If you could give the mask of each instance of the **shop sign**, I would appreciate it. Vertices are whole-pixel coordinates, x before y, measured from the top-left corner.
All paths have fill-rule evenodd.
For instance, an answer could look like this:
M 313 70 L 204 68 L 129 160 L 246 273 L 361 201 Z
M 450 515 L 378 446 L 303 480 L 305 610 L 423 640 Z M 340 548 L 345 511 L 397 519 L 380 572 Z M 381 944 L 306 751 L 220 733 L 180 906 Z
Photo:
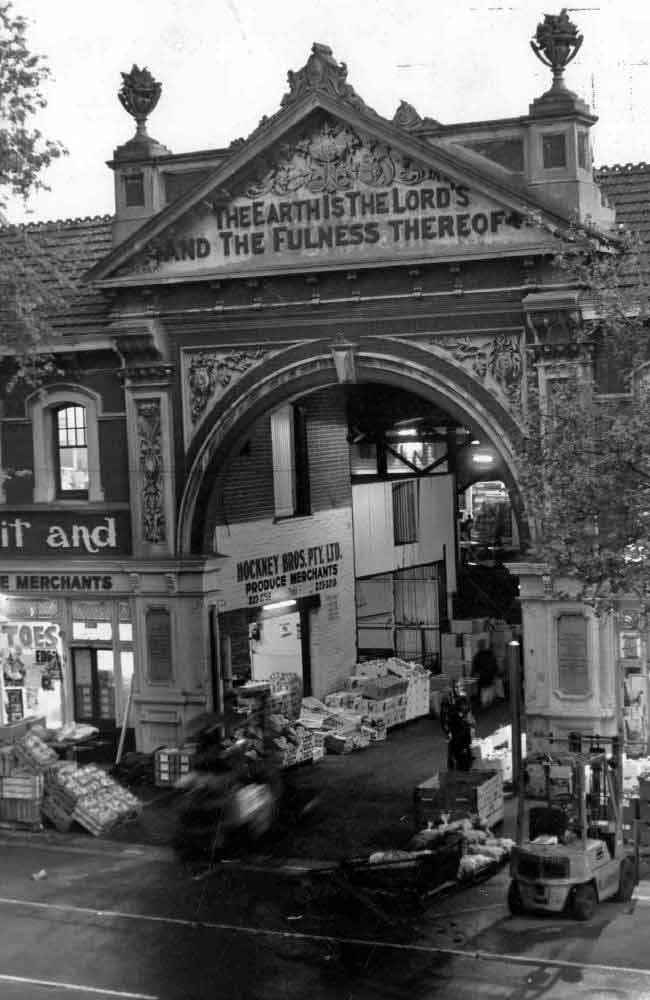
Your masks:
M 284 597 L 293 598 L 338 588 L 343 551 L 340 543 L 335 541 L 320 545 L 308 546 L 236 561 L 236 581 L 243 590 L 243 605 L 255 606 Z
M 71 574 L 47 573 L 29 574 L 12 573 L 8 574 L 0 574 L 0 594 L 14 594 L 22 592 L 86 592 L 109 591 L 113 589 L 114 582 L 112 576 L 107 574 Z
M 77 557 L 86 557 L 127 554 L 131 551 L 130 515 L 128 511 L 119 511 L 104 515 L 62 511 L 56 513 L 35 511 L 27 513 L 3 512 L 0 521 L 0 553 L 23 555 L 67 555 Z
M 150 243 L 136 263 L 136 268 L 161 274 L 205 270 L 244 270 L 302 265 L 306 262 L 351 264 L 357 260 L 379 261 L 393 258 L 442 256 L 483 247 L 531 243 L 531 234 L 523 217 L 477 191 L 407 157 L 394 148 L 361 137 L 347 127 L 326 122 L 321 129 L 305 134 L 279 154 L 275 163 L 260 159 L 260 173 L 225 199 L 221 197 L 207 198 L 193 209 L 191 220 Z M 538 230 L 533 237 L 538 243 L 542 234 Z

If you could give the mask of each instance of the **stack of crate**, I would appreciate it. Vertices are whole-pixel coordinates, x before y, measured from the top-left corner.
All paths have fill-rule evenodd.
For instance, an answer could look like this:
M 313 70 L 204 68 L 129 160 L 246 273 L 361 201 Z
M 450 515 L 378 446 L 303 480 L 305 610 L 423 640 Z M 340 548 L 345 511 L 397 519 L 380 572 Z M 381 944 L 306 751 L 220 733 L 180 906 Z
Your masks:
M 181 778 L 190 772 L 193 766 L 196 754 L 196 746 L 193 744 L 180 747 L 164 747 L 157 750 L 154 755 L 154 779 L 157 787 L 168 787 L 173 785 Z
M 474 770 L 467 772 L 456 771 L 450 772 L 441 772 L 415 788 L 414 793 L 415 816 L 417 824 L 422 827 L 429 821 L 437 823 L 442 815 L 448 815 L 452 820 L 476 817 L 482 825 L 492 828 L 504 818 L 503 780 L 499 771 L 478 771 Z

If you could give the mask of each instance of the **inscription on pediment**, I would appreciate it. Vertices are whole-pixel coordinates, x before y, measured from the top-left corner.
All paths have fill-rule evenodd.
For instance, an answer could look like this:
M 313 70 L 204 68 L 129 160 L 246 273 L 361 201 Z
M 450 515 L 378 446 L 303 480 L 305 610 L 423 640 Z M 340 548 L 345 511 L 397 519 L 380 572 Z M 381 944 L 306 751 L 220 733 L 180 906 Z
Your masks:
M 259 158 L 253 173 L 232 190 L 217 189 L 170 230 L 150 242 L 123 273 L 150 272 L 163 276 L 212 272 L 239 274 L 253 271 L 335 265 L 346 266 L 366 261 L 381 263 L 442 257 L 479 249 L 497 253 L 505 246 L 527 244 L 549 236 L 530 232 L 536 224 L 485 195 L 367 135 L 363 135 L 342 122 L 326 119 Z

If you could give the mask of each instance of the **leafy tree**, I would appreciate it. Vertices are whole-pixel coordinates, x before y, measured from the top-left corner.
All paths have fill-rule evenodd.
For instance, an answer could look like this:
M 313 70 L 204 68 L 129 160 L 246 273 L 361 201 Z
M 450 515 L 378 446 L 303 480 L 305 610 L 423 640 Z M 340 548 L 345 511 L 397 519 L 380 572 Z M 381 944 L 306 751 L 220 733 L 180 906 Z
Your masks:
M 42 178 L 42 171 L 66 151 L 60 143 L 46 138 L 33 124 L 33 119 L 46 104 L 42 89 L 50 74 L 44 58 L 31 52 L 26 37 L 27 21 L 15 12 L 11 2 L 0 2 L 0 209 L 5 208 L 10 195 L 26 199 L 37 190 L 48 188 Z M 26 378 L 35 383 L 51 366 L 51 360 L 41 353 L 54 336 L 49 317 L 63 306 L 69 286 L 54 257 L 37 237 L 21 227 L 0 230 L 0 353 L 15 356 L 14 378 Z
M 595 350 L 600 359 L 597 371 L 614 370 L 619 377 L 619 392 L 601 392 L 576 364 L 568 364 L 558 377 L 531 390 L 528 435 L 519 457 L 520 480 L 533 537 L 531 554 L 548 563 L 554 577 L 570 578 L 581 587 L 582 598 L 606 611 L 618 595 L 633 595 L 650 607 L 650 385 L 642 377 L 644 363 L 648 361 L 648 320 L 650 316 L 650 290 L 644 245 L 633 235 L 624 235 L 615 246 L 605 247 L 581 232 L 571 250 L 558 256 L 555 264 L 564 279 L 582 291 L 582 301 L 590 304 L 595 318 L 573 331 L 578 349 Z

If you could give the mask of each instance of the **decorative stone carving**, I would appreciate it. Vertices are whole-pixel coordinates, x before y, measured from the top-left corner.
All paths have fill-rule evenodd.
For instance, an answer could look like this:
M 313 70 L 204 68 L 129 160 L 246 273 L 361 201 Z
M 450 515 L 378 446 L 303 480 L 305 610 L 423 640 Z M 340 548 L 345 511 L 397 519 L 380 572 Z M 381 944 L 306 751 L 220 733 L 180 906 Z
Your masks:
M 404 129 L 412 129 L 421 126 L 436 127 L 441 124 L 436 120 L 428 117 L 422 118 L 413 105 L 403 100 L 401 100 L 392 120 L 393 124 Z
M 281 107 L 286 107 L 301 99 L 310 92 L 319 91 L 350 104 L 358 110 L 373 114 L 377 114 L 367 106 L 347 81 L 347 67 L 345 63 L 337 63 L 329 46 L 315 42 L 312 47 L 311 53 L 304 67 L 296 72 L 290 70 L 287 77 L 290 90 L 281 100 Z
M 219 352 L 211 350 L 201 351 L 191 355 L 188 368 L 188 381 L 190 393 L 190 415 L 193 427 L 199 422 L 210 404 L 212 405 L 253 366 L 259 363 L 272 352 L 267 352 L 260 348 L 237 351 Z
M 527 325 L 535 344 L 539 344 L 562 341 L 575 341 L 581 332 L 581 316 L 578 309 L 559 309 L 550 310 L 525 311 Z
M 163 496 L 163 474 L 161 404 L 159 399 L 136 400 L 137 430 L 140 469 L 142 476 L 142 508 L 141 521 L 144 540 L 153 543 L 165 542 L 166 530 Z
M 522 388 L 524 368 L 521 339 L 517 334 L 501 333 L 489 338 L 465 336 L 456 338 L 433 338 L 431 343 L 450 352 L 453 358 L 490 389 L 498 393 L 512 409 L 520 411 L 522 403 Z
M 140 68 L 134 63 L 130 73 L 121 73 L 123 83 L 117 97 L 124 108 L 136 121 L 138 135 L 146 135 L 145 123 L 148 117 L 155 108 L 161 95 L 162 87 L 161 83 L 155 80 L 150 72 L 146 67 Z
M 131 589 L 134 594 L 139 594 L 141 590 L 141 574 L 137 573 L 129 573 L 129 581 Z
M 175 573 L 170 572 L 165 574 L 165 582 L 168 593 L 172 594 L 176 594 L 178 591 L 178 579 Z
M 583 42 L 583 36 L 579 34 L 577 26 L 571 22 L 568 16 L 567 9 L 563 9 L 559 15 L 545 15 L 544 21 L 538 24 L 535 37 L 530 43 L 533 50 L 538 59 L 553 70 L 553 88 L 563 87 L 563 72 L 566 67 L 576 56 Z
M 241 193 L 250 198 L 257 198 L 269 193 L 284 197 L 303 188 L 315 194 L 345 190 L 361 185 L 371 188 L 384 188 L 396 181 L 415 186 L 425 180 L 444 181 L 455 187 L 450 178 L 444 178 L 431 168 L 418 165 L 399 151 L 371 138 L 363 138 L 344 123 L 327 120 L 319 130 L 302 134 L 293 144 L 281 147 L 279 157 L 272 164 L 268 162 L 260 173 Z

